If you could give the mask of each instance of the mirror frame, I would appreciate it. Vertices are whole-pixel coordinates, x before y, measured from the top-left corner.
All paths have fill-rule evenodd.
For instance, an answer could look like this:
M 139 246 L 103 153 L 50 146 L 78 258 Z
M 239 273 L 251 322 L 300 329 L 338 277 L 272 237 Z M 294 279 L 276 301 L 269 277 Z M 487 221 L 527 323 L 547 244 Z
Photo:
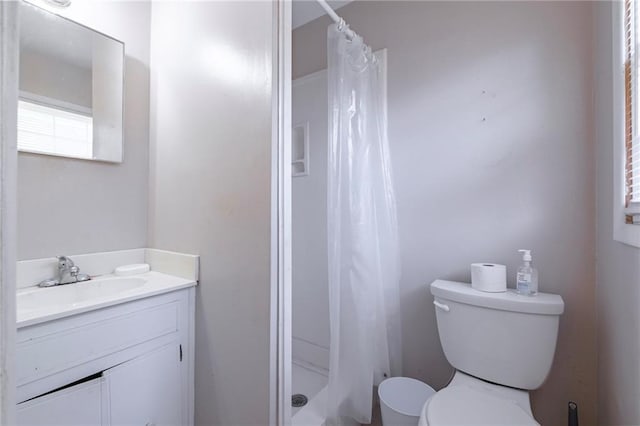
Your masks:
M 0 424 L 15 424 L 15 397 L 16 392 L 14 379 L 15 371 L 16 333 L 16 260 L 17 256 L 16 235 L 17 211 L 16 207 L 17 187 L 17 149 L 16 151 L 19 36 L 17 19 L 18 15 L 18 2 L 0 1 Z

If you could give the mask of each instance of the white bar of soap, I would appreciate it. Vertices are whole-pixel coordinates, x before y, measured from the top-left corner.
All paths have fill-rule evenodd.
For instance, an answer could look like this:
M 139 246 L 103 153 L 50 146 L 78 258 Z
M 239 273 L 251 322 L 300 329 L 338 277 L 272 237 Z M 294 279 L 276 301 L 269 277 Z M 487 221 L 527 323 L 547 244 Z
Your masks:
M 132 264 L 130 265 L 125 265 L 117 267 L 114 272 L 116 276 L 125 276 L 141 274 L 145 273 L 150 271 L 150 267 L 149 264 Z

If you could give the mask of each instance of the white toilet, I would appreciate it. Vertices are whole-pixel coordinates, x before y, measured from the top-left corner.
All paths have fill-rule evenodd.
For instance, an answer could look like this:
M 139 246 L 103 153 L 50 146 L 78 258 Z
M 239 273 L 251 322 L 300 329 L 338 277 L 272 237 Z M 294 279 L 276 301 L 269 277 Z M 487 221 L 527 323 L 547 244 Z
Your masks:
M 469 284 L 440 280 L 431 283 L 440 339 L 446 358 L 456 371 L 451 382 L 427 401 L 423 408 L 419 422 L 419 426 L 466 425 L 488 425 L 499 426 L 540 425 L 533 417 L 528 392 L 541 386 L 549 373 L 555 353 L 559 321 L 559 316 L 564 312 L 564 302 L 559 295 L 541 293 L 533 297 L 519 295 L 512 291 L 501 293 L 488 293 L 475 290 Z

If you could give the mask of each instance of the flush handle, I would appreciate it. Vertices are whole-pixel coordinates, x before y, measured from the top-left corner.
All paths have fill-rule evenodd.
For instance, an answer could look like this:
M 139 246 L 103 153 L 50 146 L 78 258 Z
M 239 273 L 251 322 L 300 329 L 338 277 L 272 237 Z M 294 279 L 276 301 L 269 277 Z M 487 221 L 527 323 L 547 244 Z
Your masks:
M 435 300 L 433 302 L 436 307 L 446 312 L 449 312 L 450 310 L 449 306 L 445 304 L 439 302 Z

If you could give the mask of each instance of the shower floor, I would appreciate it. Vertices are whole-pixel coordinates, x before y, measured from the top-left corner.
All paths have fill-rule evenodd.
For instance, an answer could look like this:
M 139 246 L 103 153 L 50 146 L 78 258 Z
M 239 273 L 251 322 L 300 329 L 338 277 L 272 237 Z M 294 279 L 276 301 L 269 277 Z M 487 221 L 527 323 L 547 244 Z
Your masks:
M 307 366 L 294 360 L 292 367 L 292 394 L 303 394 L 308 398 L 309 402 L 303 407 L 292 407 L 292 413 L 293 415 L 311 404 L 314 397 L 326 386 L 328 380 L 326 373 L 322 375 L 322 370 L 311 366 Z
M 328 379 L 326 371 L 294 361 L 292 367 L 292 394 L 296 394 L 300 393 L 308 397 L 308 402 L 304 407 L 292 408 L 292 426 L 322 426 L 325 420 L 326 406 L 326 388 Z M 381 416 L 379 403 L 375 397 L 371 426 L 382 426 Z

